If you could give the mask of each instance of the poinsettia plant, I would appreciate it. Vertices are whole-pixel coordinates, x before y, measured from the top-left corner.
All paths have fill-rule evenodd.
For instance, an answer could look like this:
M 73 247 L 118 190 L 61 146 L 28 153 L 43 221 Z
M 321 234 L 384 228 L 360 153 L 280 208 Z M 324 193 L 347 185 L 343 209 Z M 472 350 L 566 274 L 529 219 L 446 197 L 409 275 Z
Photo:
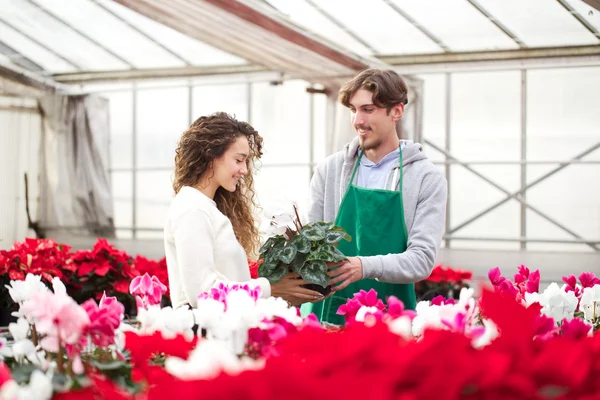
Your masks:
M 24 280 L 28 273 L 40 275 L 48 287 L 54 276 L 62 280 L 65 272 L 63 268 L 65 262 L 70 256 L 70 246 L 57 243 L 51 239 L 43 239 L 27 238 L 22 242 L 16 242 L 10 250 L 0 250 L 0 307 L 12 310 L 16 307 L 10 296 L 6 287 L 12 280 Z
M 431 300 L 438 296 L 442 296 L 448 299 L 458 299 L 462 288 L 470 288 L 469 282 L 472 280 L 472 272 L 459 269 L 455 269 L 448 266 L 444 266 L 440 264 L 434 267 L 431 274 L 427 279 L 415 283 L 415 289 L 417 301 L 427 300 Z
M 329 222 L 317 222 L 305 225 L 301 223 L 296 205 L 293 206 L 294 214 L 288 214 L 284 212 L 270 214 L 272 232 L 281 232 L 270 237 L 259 250 L 261 263 L 258 269 L 258 275 L 266 278 L 272 283 L 277 283 L 286 275 L 291 272 L 297 273 L 306 281 L 312 283 L 306 286 L 325 294 L 329 293 L 331 289 L 327 263 L 339 262 L 347 257 L 337 249 L 338 243 L 343 239 L 350 241 L 351 237 L 341 227 Z
M 114 296 L 125 305 L 126 310 L 134 309 L 135 301 L 129 293 L 129 287 L 131 280 L 141 274 L 135 267 L 134 259 L 124 251 L 116 249 L 104 239 L 99 238 L 92 250 L 79 250 L 72 255 L 71 259 L 66 262 L 63 268 L 69 271 L 65 278 L 66 286 L 70 296 L 80 304 L 89 299 L 99 300 L 104 292 L 109 296 Z

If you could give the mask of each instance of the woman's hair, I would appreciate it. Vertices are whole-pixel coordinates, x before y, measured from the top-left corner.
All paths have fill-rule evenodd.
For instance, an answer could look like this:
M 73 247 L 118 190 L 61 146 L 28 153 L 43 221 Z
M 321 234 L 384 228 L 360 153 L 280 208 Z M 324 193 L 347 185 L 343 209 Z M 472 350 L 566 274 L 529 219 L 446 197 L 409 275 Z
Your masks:
M 230 192 L 220 187 L 216 191 L 214 200 L 219 210 L 231 220 L 236 237 L 250 258 L 258 250 L 259 236 L 252 210 L 256 207 L 252 169 L 255 161 L 262 156 L 262 138 L 250 124 L 238 120 L 224 112 L 218 112 L 211 115 L 199 117 L 182 135 L 176 148 L 173 188 L 176 194 L 184 186 L 196 186 L 204 173 L 210 170 L 215 159 L 221 157 L 236 139 L 243 136 L 247 138 L 250 150 L 247 160 L 248 173 L 241 178 L 235 192 Z

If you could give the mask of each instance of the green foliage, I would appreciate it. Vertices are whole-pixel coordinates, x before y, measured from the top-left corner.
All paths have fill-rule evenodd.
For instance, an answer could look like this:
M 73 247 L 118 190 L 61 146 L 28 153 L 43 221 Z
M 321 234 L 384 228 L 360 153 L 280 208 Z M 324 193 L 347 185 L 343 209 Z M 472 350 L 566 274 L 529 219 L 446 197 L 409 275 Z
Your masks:
M 300 275 L 305 281 L 325 287 L 330 284 L 327 267 L 327 263 L 343 261 L 346 257 L 336 248 L 341 239 L 350 241 L 351 237 L 340 227 L 336 226 L 332 223 L 317 222 L 302 227 L 297 231 L 293 231 L 293 236 L 289 239 L 282 235 L 277 235 L 269 238 L 259 251 L 262 262 L 258 269 L 259 276 L 267 278 L 273 284 L 279 282 L 288 272 L 294 272 Z

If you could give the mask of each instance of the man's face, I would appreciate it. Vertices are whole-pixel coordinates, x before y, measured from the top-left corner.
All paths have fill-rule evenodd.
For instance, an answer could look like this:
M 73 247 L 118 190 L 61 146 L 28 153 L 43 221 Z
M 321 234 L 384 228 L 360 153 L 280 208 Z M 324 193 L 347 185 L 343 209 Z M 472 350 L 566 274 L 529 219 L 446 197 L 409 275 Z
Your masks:
M 365 89 L 359 89 L 350 97 L 351 120 L 354 128 L 359 136 L 360 147 L 364 151 L 375 149 L 379 147 L 384 141 L 391 140 L 397 140 L 395 125 L 397 120 L 402 116 L 403 110 L 403 104 L 397 105 L 388 113 L 386 109 L 378 107 L 373 104 L 373 93 Z

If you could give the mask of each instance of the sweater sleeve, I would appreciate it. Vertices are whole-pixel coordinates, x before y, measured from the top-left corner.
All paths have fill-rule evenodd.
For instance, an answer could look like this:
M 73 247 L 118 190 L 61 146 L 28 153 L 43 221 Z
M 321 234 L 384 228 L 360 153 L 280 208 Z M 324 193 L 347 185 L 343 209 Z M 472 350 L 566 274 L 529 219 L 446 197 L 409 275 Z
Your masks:
M 362 260 L 364 278 L 378 279 L 383 282 L 392 283 L 413 283 L 425 279 L 431 274 L 442 237 L 444 228 L 447 196 L 447 181 L 441 173 L 435 173 L 428 176 L 423 183 L 423 189 L 420 194 L 412 227 L 408 233 L 408 246 L 406 251 L 402 253 L 365 257 L 358 257 Z
M 214 248 L 215 232 L 211 217 L 205 212 L 198 209 L 193 209 L 178 217 L 174 222 L 173 231 L 180 282 L 186 299 L 195 308 L 197 296 L 221 282 L 230 284 L 235 283 L 250 283 L 261 286 L 263 297 L 270 297 L 270 283 L 264 278 L 255 279 L 250 282 L 233 282 L 216 270 L 214 259 Z

